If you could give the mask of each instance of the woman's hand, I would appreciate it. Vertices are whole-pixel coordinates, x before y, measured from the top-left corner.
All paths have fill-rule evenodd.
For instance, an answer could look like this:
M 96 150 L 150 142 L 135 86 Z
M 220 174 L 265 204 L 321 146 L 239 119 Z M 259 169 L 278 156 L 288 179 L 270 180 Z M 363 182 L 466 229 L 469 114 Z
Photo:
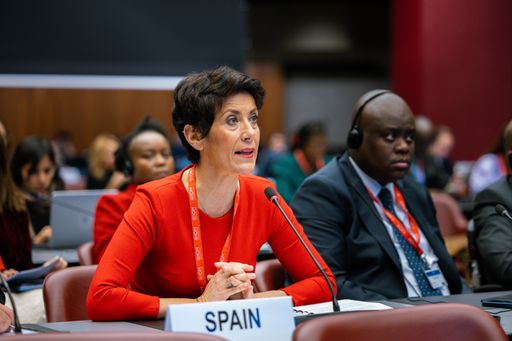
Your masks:
M 15 275 L 15 274 L 19 272 L 18 271 L 14 269 L 11 268 L 11 269 L 4 270 L 2 273 L 2 274 L 6 280 L 10 278 Z
M 222 262 L 215 262 L 215 267 L 222 268 L 226 271 L 230 271 L 233 275 L 230 279 L 231 284 L 234 286 L 239 285 L 241 281 L 244 277 L 239 275 L 243 274 L 247 271 L 253 271 L 254 269 L 252 265 L 236 262 L 228 262 L 230 263 Z M 254 288 L 251 283 L 251 287 L 236 295 L 232 295 L 229 299 L 241 299 L 252 298 L 254 294 Z M 251 279 L 252 281 L 255 277 L 255 274 Z
M 4 307 L 6 306 L 0 304 L 0 333 L 2 333 L 8 330 L 13 323 L 14 325 L 14 318 L 13 311 L 7 307 Z
M 225 300 L 236 295 L 246 298 L 252 296 L 253 289 L 251 281 L 255 278 L 255 273 L 247 273 L 244 271 L 252 271 L 253 267 L 250 265 L 234 262 L 227 263 L 225 262 L 218 262 L 214 264 L 219 270 L 213 275 L 207 275 L 208 283 L 202 295 L 198 299 L 199 302 Z
M 50 264 L 54 263 L 54 269 L 51 271 L 55 271 L 60 270 L 66 268 L 68 264 L 66 260 L 65 260 L 60 256 L 56 256 L 51 259 L 45 262 L 43 265 L 44 266 L 50 265 Z
M 33 238 L 33 244 L 35 245 L 39 245 L 47 243 L 49 239 L 50 239 L 52 234 L 52 230 L 50 226 L 49 225 L 45 225 Z

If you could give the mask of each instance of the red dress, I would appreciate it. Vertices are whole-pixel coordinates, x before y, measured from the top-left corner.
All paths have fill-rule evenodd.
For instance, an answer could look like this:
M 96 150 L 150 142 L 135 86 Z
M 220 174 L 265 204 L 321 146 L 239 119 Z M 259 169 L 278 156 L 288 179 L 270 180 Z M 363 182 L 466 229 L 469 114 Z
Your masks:
M 87 302 L 88 316 L 94 320 L 152 319 L 157 317 L 159 309 L 159 298 L 197 298 L 201 294 L 197 279 L 191 228 L 190 208 L 187 192 L 181 180 L 183 171 L 171 176 L 139 186 L 133 201 L 105 252 L 90 286 Z M 240 187 L 240 201 L 236 216 L 231 218 L 232 210 L 221 218 L 210 218 L 204 214 L 200 215 L 206 274 L 213 274 L 217 271 L 213 263 L 218 260 L 233 218 L 232 242 L 228 260 L 255 265 L 258 251 L 265 242 L 269 242 L 276 256 L 286 269 L 295 283 L 281 290 L 292 297 L 295 305 L 311 304 L 330 300 L 330 293 L 326 282 L 278 210 L 264 195 L 264 189 L 273 183 L 260 177 L 241 175 L 239 179 Z M 321 257 L 306 237 L 288 205 L 280 198 L 281 204 L 313 251 L 335 288 L 334 277 Z
M 122 220 L 125 213 L 128 209 L 135 195 L 137 185 L 133 184 L 129 184 L 123 191 L 117 194 L 111 194 L 103 195 L 98 202 L 95 213 L 93 236 L 94 243 L 92 251 L 93 259 L 94 263 L 99 263 L 109 243 Z

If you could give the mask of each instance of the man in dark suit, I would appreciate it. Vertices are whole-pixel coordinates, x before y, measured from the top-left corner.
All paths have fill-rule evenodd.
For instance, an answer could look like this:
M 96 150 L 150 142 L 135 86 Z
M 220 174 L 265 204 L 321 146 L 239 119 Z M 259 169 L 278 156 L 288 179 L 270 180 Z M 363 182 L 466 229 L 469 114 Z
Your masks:
M 322 169 L 306 179 L 292 200 L 291 206 L 309 238 L 330 267 L 336 278 L 339 299 L 375 300 L 419 296 L 456 294 L 461 292 L 462 284 L 453 262 L 443 243 L 436 220 L 436 213 L 427 189 L 410 178 L 406 178 L 414 150 L 415 122 L 411 111 L 402 98 L 389 91 L 376 90 L 363 95 L 355 105 L 352 126 L 347 143 L 349 148 L 348 152 L 334 159 Z
M 512 175 L 509 173 L 512 168 L 512 121 L 510 121 L 506 127 L 504 133 L 504 143 L 505 157 L 508 169 L 508 174 L 504 176 L 497 182 L 491 185 L 477 195 L 473 215 L 478 248 L 480 268 L 485 282 L 502 285 L 509 289 L 512 288 L 512 222 L 506 217 L 497 213 L 495 207 L 499 204 L 503 205 L 508 212 L 512 212 Z

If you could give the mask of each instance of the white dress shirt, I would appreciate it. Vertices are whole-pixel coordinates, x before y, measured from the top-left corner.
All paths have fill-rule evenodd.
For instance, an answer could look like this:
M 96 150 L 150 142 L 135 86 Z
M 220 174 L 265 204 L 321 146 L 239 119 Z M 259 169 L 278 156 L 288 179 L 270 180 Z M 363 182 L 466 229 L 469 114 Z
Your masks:
M 382 204 L 372 201 L 380 215 L 389 236 L 393 242 L 395 248 L 399 256 L 404 277 L 404 281 L 407 289 L 408 297 L 421 297 L 421 292 L 413 272 L 408 262 L 404 252 L 398 240 L 393 231 L 394 228 L 385 215 Z M 382 187 L 386 187 L 392 195 L 394 208 L 398 218 L 412 235 L 408 218 L 406 212 L 398 205 L 396 201 L 393 183 L 389 183 L 384 186 L 381 185 L 362 170 L 358 166 L 353 159 L 349 157 L 350 162 L 368 190 L 377 198 Z M 439 269 L 438 262 L 438 258 L 433 251 L 427 239 L 419 228 L 420 238 L 420 247 L 423 251 L 429 264 L 432 264 L 431 269 Z M 450 295 L 447 285 L 440 288 L 442 295 Z

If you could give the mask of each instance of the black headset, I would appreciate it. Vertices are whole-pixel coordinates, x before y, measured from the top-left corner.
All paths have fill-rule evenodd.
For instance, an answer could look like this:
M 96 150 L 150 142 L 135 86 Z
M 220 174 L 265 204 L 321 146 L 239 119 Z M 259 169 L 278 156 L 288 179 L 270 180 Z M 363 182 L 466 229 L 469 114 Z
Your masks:
M 359 129 L 358 124 L 358 119 L 362 114 L 364 109 L 367 104 L 376 98 L 380 96 L 389 93 L 393 93 L 389 90 L 385 90 L 375 94 L 364 101 L 357 111 L 352 122 L 350 131 L 347 137 L 347 146 L 351 149 L 356 149 L 360 147 L 362 143 L 363 139 L 363 132 Z
M 129 176 L 133 175 L 133 165 L 131 160 L 128 154 L 128 146 L 132 139 L 127 139 L 129 140 L 124 140 L 118 148 L 115 153 L 115 170 L 123 173 Z

